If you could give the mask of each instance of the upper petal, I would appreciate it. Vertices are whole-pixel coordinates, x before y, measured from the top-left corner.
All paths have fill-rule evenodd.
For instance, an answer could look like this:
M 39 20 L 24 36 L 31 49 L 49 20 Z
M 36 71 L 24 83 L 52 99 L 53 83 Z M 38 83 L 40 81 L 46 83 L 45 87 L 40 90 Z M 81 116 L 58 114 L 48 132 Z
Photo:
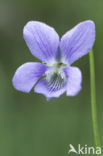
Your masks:
M 65 85 L 59 89 L 57 90 L 51 90 L 48 83 L 46 79 L 45 78 L 41 80 L 36 84 L 36 85 L 34 89 L 35 92 L 37 93 L 44 94 L 42 95 L 46 96 L 47 100 L 48 99 L 55 97 L 58 97 L 63 94 L 66 90 L 66 85 Z
M 90 20 L 82 22 L 77 25 L 72 29 L 65 34 L 63 36 L 61 39 L 60 45 L 62 58 L 63 58 L 63 62 L 65 62 L 69 64 L 71 64 L 78 59 L 84 55 L 86 55 L 92 47 L 94 43 L 95 39 L 95 25 L 93 21 Z
M 29 22 L 28 22 L 24 28 L 23 32 L 24 38 L 29 48 L 34 56 L 46 63 L 51 63 L 56 58 L 58 50 L 59 42 L 59 37 L 55 30 L 51 27 L 44 23 L 35 21 L 31 21 Z
M 67 81 L 67 96 L 74 96 L 78 94 L 81 89 L 82 75 L 80 69 L 76 67 L 68 67 L 64 68 L 64 71 L 68 80 Z
M 14 88 L 15 88 L 20 91 L 26 92 L 30 92 L 30 91 L 37 81 L 45 72 L 47 68 L 47 66 L 43 64 L 39 63 L 35 63 L 29 62 L 31 63 L 26 63 L 22 65 L 17 69 L 13 78 L 12 81 Z

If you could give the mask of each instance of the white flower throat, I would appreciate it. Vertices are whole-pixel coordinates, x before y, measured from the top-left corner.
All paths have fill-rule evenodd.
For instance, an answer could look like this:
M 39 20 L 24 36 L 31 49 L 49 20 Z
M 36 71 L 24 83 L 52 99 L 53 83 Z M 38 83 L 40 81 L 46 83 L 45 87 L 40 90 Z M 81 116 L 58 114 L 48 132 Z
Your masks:
M 66 82 L 66 78 L 65 74 L 63 70 L 63 66 L 62 63 L 58 63 L 54 65 L 50 68 L 52 69 L 49 69 L 46 73 L 46 79 L 48 83 L 48 88 L 49 86 L 50 91 L 58 90 L 64 86 Z

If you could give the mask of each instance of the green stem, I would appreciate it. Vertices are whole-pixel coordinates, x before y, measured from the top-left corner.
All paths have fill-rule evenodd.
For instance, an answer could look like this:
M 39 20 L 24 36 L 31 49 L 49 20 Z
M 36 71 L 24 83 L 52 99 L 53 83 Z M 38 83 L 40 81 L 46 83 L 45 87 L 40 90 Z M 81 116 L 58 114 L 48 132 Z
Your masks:
M 91 49 L 89 53 L 90 65 L 90 76 L 91 90 L 91 107 L 92 115 L 93 129 L 94 135 L 95 145 L 96 147 L 100 147 L 100 143 L 98 130 L 97 119 L 96 106 L 96 102 L 95 87 L 95 74 L 94 63 L 94 59 L 93 50 Z

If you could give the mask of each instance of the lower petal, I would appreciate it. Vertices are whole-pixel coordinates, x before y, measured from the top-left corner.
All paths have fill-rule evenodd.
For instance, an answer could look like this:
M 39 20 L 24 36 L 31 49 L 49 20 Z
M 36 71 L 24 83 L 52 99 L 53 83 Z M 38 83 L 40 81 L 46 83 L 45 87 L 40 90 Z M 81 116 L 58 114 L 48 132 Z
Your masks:
M 39 63 L 35 63 L 31 62 L 30 63 L 26 63 L 22 65 L 17 69 L 13 78 L 12 81 L 14 88 L 18 90 L 24 92 L 28 92 L 26 93 L 30 92 L 30 91 L 37 81 L 45 72 L 47 68 L 47 66 L 43 64 Z
M 78 94 L 81 89 L 82 75 L 80 69 L 76 67 L 68 67 L 64 68 L 64 71 L 68 80 L 67 81 L 67 96 L 74 96 Z
M 34 89 L 35 92 L 38 93 L 45 95 L 47 99 L 53 98 L 54 97 L 58 97 L 63 94 L 66 90 L 66 85 L 65 85 L 59 89 L 57 90 L 51 90 L 49 87 L 49 85 L 46 79 L 45 78 L 41 80 L 37 83 L 37 84 Z

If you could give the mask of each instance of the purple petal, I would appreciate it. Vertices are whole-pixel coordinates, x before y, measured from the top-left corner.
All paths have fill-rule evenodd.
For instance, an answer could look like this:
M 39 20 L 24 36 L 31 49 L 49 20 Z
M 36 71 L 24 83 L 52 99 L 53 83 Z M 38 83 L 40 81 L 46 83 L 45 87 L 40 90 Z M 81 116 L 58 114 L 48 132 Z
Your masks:
M 23 32 L 24 38 L 29 48 L 34 56 L 46 63 L 51 63 L 56 58 L 58 50 L 59 42 L 59 37 L 55 30 L 51 27 L 44 23 L 35 21 L 31 21 L 29 22 L 28 22 L 24 28 Z
M 76 67 L 67 67 L 63 69 L 65 70 L 64 71 L 68 80 L 67 81 L 67 96 L 73 96 L 77 95 L 77 94 L 81 89 L 82 75 L 80 69 Z
M 58 90 L 53 90 L 51 91 L 46 80 L 47 79 L 44 79 L 40 80 L 37 84 L 34 89 L 35 92 L 37 93 L 44 94 L 42 95 L 46 96 L 47 99 L 53 98 L 54 97 L 58 97 L 63 94 L 66 90 L 66 86 L 64 86 Z
M 26 63 L 22 65 L 17 69 L 12 81 L 14 88 L 15 88 L 20 91 L 27 92 L 27 93 L 30 92 L 30 91 L 37 81 L 45 72 L 47 68 L 47 66 L 43 64 L 39 63 L 35 63 L 29 62 L 31 63 Z
M 80 23 L 72 29 L 62 36 L 60 45 L 63 61 L 64 62 L 69 63 L 67 64 L 71 64 L 78 59 L 87 54 L 92 47 L 94 43 L 95 39 L 95 24 L 93 23 L 94 22 L 89 20 L 87 21 Z

